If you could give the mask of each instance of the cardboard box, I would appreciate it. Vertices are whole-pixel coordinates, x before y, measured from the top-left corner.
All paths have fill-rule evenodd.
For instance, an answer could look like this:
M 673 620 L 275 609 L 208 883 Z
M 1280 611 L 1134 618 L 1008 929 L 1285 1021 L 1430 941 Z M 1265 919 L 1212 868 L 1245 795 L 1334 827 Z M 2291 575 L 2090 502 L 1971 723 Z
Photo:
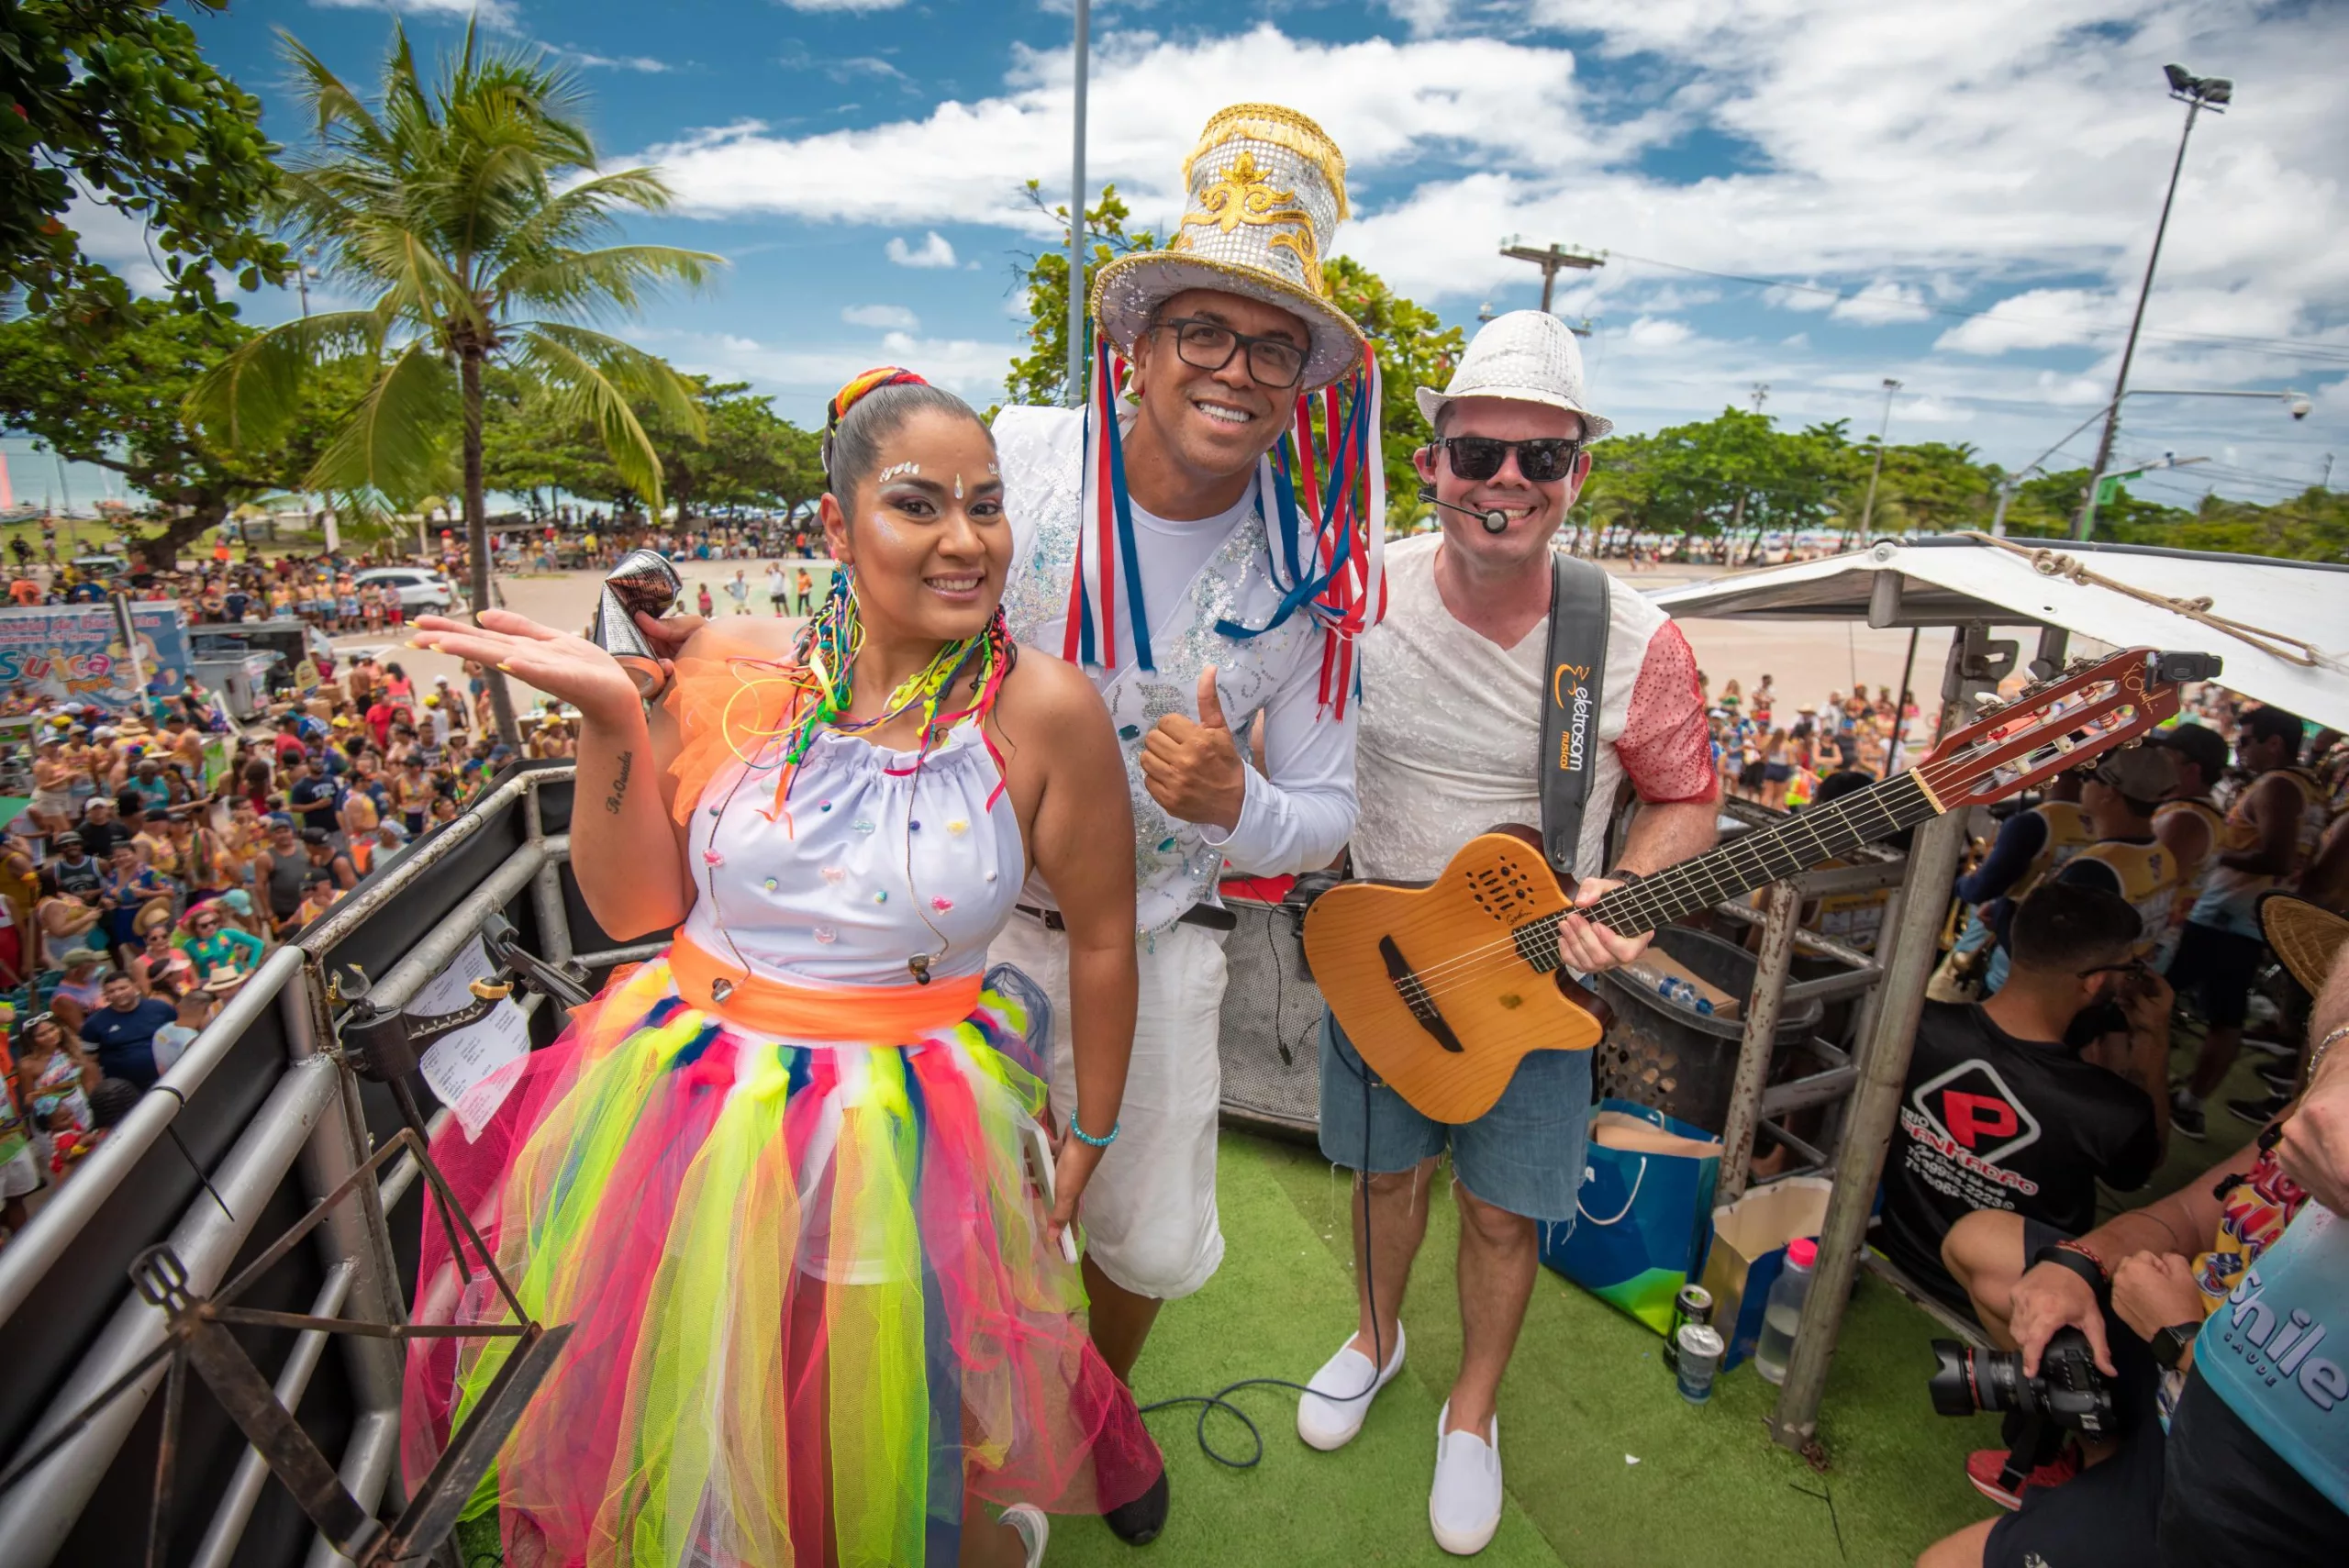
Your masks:
M 1726 1371 L 1753 1354 L 1761 1329 L 1770 1289 L 1783 1268 L 1786 1245 L 1794 1239 L 1817 1236 L 1822 1227 L 1833 1183 L 1826 1177 L 1793 1177 L 1752 1189 L 1735 1203 L 1714 1209 L 1714 1240 L 1700 1284 L 1713 1296 L 1713 1324 L 1727 1343 L 1721 1370 Z

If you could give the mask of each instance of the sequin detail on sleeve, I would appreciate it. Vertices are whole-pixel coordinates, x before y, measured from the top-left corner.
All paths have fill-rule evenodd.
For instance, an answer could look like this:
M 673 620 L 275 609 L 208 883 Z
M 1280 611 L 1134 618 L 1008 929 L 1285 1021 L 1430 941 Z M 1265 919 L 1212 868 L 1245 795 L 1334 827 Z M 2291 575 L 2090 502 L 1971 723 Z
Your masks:
M 1617 754 L 1642 800 L 1653 803 L 1695 802 L 1714 799 L 1718 791 L 1693 651 L 1678 628 L 1667 621 L 1649 639 L 1628 706 L 1622 732 L 1615 743 Z

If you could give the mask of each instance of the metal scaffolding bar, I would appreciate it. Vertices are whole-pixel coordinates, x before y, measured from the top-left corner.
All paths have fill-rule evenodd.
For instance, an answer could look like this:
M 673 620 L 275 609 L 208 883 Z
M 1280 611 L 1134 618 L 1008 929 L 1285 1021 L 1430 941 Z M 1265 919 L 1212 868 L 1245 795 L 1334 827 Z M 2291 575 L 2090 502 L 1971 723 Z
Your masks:
M 1941 918 L 1965 840 L 1967 826 L 1964 813 L 1946 813 L 1921 825 L 1914 835 L 1897 925 L 1885 928 L 1886 973 L 1861 1050 L 1859 1087 L 1849 1105 L 1835 1157 L 1835 1179 L 1820 1239 L 1817 1268 L 1775 1408 L 1766 1424 L 1774 1441 L 1801 1451 L 1816 1441 L 1818 1413 L 1859 1260 L 1873 1196 L 1898 1112 L 1929 975 L 1936 958 Z M 1951 717 L 1943 733 L 1965 721 L 1962 638 L 1954 642 L 1943 691 Z

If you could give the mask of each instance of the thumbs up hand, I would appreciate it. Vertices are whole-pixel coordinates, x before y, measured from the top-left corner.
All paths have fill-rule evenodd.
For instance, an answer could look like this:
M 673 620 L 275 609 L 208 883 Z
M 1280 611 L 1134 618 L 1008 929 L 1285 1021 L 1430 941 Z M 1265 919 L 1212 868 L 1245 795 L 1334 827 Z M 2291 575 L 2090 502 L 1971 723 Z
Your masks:
M 1146 739 L 1139 760 L 1145 784 L 1152 797 L 1174 817 L 1230 832 L 1237 824 L 1245 797 L 1246 768 L 1220 704 L 1212 664 L 1201 672 L 1197 695 L 1198 719 L 1171 714 L 1159 720 Z

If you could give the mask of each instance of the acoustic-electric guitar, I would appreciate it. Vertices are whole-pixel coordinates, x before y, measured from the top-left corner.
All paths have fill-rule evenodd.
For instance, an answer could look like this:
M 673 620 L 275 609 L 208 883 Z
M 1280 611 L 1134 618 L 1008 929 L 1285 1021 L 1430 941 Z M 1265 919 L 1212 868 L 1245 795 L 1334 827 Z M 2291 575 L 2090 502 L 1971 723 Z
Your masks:
M 1340 884 L 1313 902 L 1302 930 L 1308 965 L 1333 1015 L 1369 1067 L 1422 1114 L 1451 1124 L 1474 1120 L 1492 1106 L 1529 1051 L 1590 1049 L 1604 1034 L 1588 993 L 1562 967 L 1559 934 L 1573 884 L 1552 873 L 1528 828 L 1489 831 L 1462 847 L 1434 883 L 1417 889 L 1364 882 Z M 1580 913 L 1619 933 L 1634 936 L 1815 866 L 1942 813 L 1999 800 L 2145 733 L 2178 712 L 2180 683 L 2215 677 L 2217 658 L 2135 649 L 2071 669 L 1944 737 L 1923 762 L 1865 790 L 1801 811 L 1774 828 L 1751 830 L 1709 852 L 1612 890 Z

